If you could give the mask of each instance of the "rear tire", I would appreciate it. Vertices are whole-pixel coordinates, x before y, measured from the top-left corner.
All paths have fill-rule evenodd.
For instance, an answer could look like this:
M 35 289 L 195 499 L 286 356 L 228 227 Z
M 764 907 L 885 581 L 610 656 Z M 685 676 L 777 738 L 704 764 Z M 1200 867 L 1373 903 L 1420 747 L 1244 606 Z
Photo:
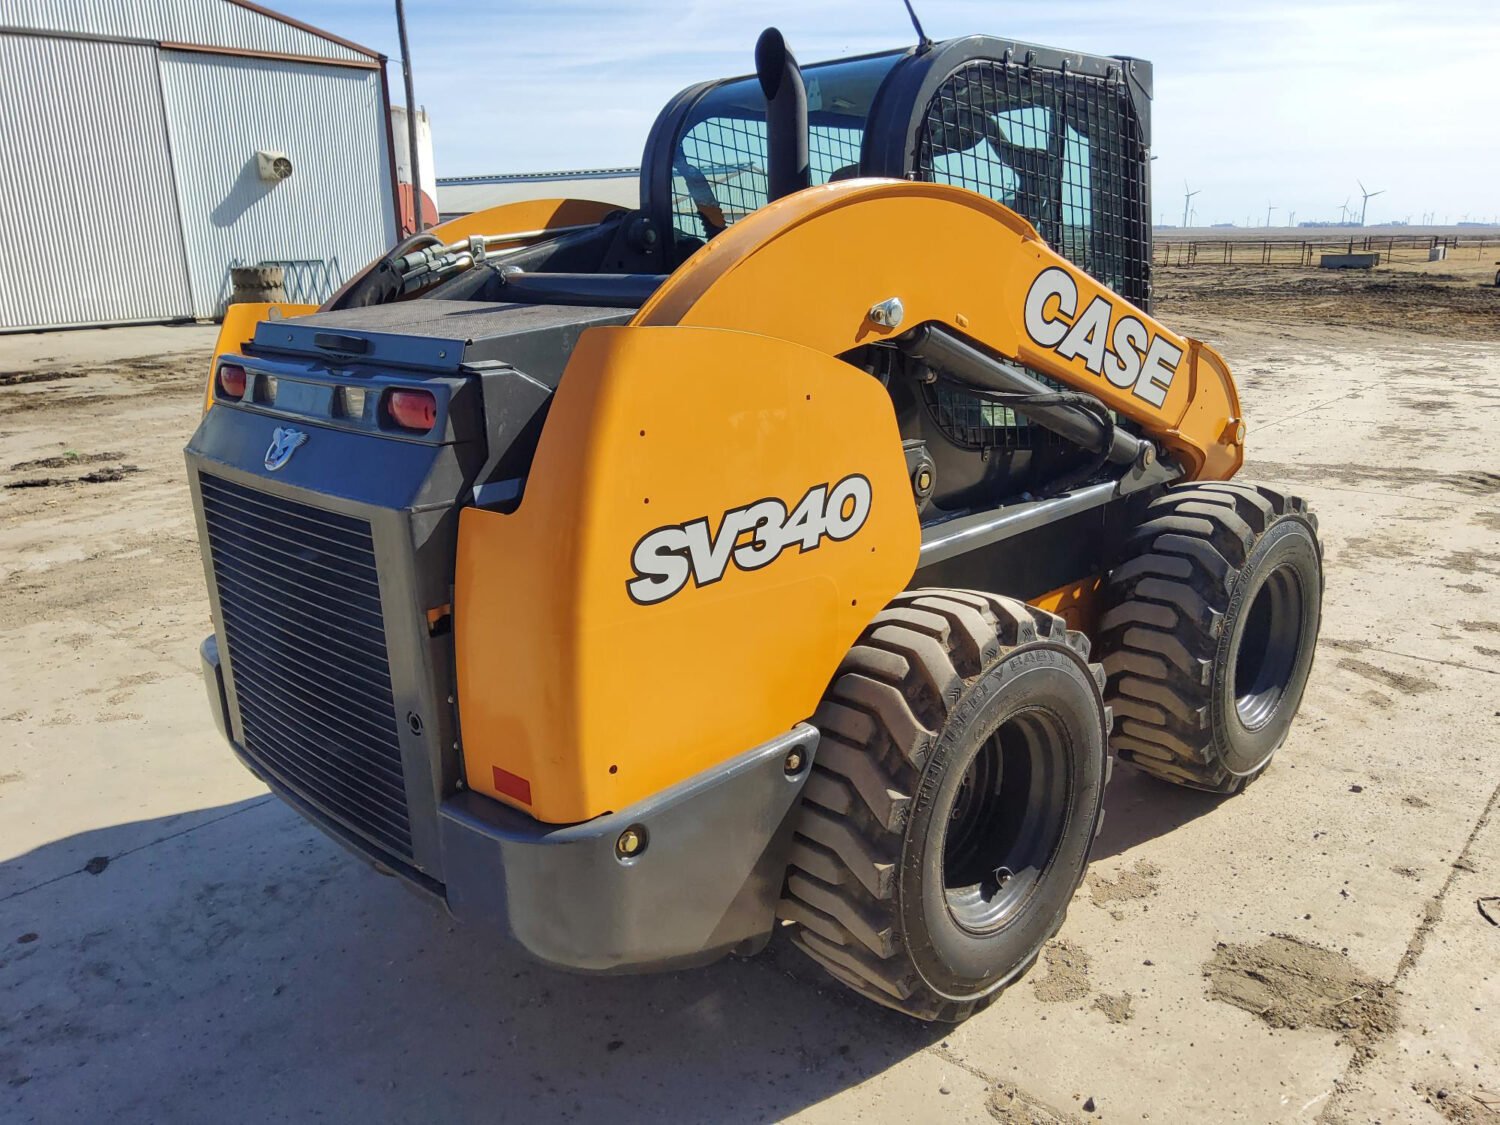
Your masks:
M 1214 482 L 1170 488 L 1147 506 L 1143 521 L 1126 540 L 1125 561 L 1110 574 L 1100 631 L 1100 650 L 1109 677 L 1106 695 L 1115 715 L 1110 747 L 1122 759 L 1167 782 L 1220 793 L 1233 793 L 1263 771 L 1286 737 L 1310 674 L 1319 629 L 1323 578 L 1316 520 L 1302 499 L 1263 486 Z
M 1003 597 L 969 591 L 921 590 L 904 594 L 874 619 L 845 659 L 814 718 L 823 736 L 802 799 L 780 916 L 792 924 L 792 941 L 840 981 L 873 1000 L 922 1020 L 963 1020 L 1031 966 L 1042 944 L 1057 932 L 1082 875 L 1099 822 L 1108 767 L 1102 669 L 1087 663 L 1088 641 L 1052 614 Z

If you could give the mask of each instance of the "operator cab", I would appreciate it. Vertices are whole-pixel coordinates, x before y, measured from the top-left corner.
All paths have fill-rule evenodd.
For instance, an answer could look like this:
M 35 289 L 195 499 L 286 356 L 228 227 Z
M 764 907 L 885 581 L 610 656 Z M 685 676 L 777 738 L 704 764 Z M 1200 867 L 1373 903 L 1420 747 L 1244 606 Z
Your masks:
M 659 115 L 644 151 L 641 186 L 643 211 L 665 271 L 671 272 L 723 229 L 790 190 L 861 176 L 948 183 L 992 198 L 1027 218 L 1050 246 L 1133 303 L 1149 311 L 1151 251 L 1149 164 L 1151 64 L 1137 59 L 1088 56 L 983 36 L 968 36 L 934 44 L 800 67 L 805 93 L 805 119 L 788 126 L 762 75 L 705 83 L 682 91 Z M 903 437 L 916 458 L 935 469 L 935 483 L 923 521 L 1033 490 L 1086 468 L 1089 459 L 1072 444 L 1006 407 L 949 382 L 915 380 L 890 348 L 870 347 L 842 357 L 881 378 L 892 392 Z M 782 187 L 774 182 L 776 136 L 791 127 L 805 135 L 805 179 Z
M 990 197 L 1029 219 L 1048 244 L 1137 305 L 1149 309 L 1150 240 L 1149 171 L 1151 64 L 1134 58 L 1090 56 L 977 35 L 919 47 L 805 66 L 808 172 L 811 185 L 864 176 L 949 183 Z M 660 114 L 645 147 L 641 176 L 642 208 L 665 237 L 667 260 L 674 268 L 715 232 L 717 212 L 727 225 L 769 202 L 766 100 L 755 75 L 702 84 L 683 91 Z
M 806 181 L 810 186 L 863 176 L 955 184 L 1001 202 L 1030 221 L 1049 245 L 1138 306 L 1149 310 L 1151 237 L 1149 183 L 1151 64 L 1138 59 L 1084 55 L 978 35 L 799 67 L 806 93 Z M 441 299 L 502 299 L 503 270 L 659 277 L 672 272 L 715 234 L 779 196 L 770 183 L 769 158 L 782 122 L 769 129 L 763 81 L 753 75 L 700 83 L 678 93 L 659 114 L 645 143 L 640 176 L 641 207 L 506 255 L 502 262 L 419 277 L 420 287 L 392 292 L 372 275 L 356 281 L 329 303 L 330 308 L 355 307 L 412 295 Z M 426 238 L 420 235 L 392 251 L 387 262 Z M 640 280 L 622 294 L 639 302 Z
M 1151 251 L 1149 165 L 1151 65 L 1132 58 L 1088 56 L 978 35 L 800 67 L 773 29 L 756 46 L 757 74 L 702 83 L 681 91 L 657 116 L 642 155 L 640 208 L 524 245 L 470 257 L 429 234 L 406 241 L 326 306 L 336 310 L 406 298 L 512 305 L 593 306 L 627 319 L 667 277 L 711 240 L 747 215 L 800 188 L 860 177 L 920 180 L 959 186 L 998 201 L 1027 219 L 1050 246 L 1137 306 L 1149 310 Z M 886 383 L 915 468 L 929 468 L 935 485 L 921 503 L 924 523 L 1042 490 L 1087 472 L 1089 453 L 1007 407 L 952 382 L 928 379 L 891 345 L 859 348 L 841 357 Z

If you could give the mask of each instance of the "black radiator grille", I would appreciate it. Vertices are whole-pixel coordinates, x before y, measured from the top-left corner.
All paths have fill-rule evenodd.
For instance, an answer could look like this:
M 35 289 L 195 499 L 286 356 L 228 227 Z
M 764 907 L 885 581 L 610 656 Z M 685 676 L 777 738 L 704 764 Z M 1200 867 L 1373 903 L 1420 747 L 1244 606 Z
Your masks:
M 411 859 L 412 849 L 399 740 L 370 524 L 202 474 L 200 484 L 216 585 L 245 751 L 286 786 L 382 848 Z

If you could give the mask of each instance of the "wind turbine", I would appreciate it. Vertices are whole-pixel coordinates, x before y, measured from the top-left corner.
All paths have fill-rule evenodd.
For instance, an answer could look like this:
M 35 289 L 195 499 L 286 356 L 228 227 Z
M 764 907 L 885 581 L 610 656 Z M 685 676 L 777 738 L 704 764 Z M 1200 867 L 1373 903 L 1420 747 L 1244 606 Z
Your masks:
M 1189 207 L 1191 199 L 1196 195 L 1201 193 L 1201 189 L 1195 190 L 1190 190 L 1187 180 L 1184 181 L 1185 195 L 1183 221 L 1183 227 L 1187 229 L 1189 221 Z
M 1272 212 L 1276 209 L 1274 205 L 1268 204 L 1266 224 L 1266 228 L 1269 229 L 1271 222 L 1271 218 Z
M 1361 181 L 1357 181 L 1362 191 L 1363 197 L 1361 212 L 1360 226 L 1364 227 L 1367 207 L 1369 199 L 1384 193 L 1385 189 L 1373 192 L 1367 191 Z
M 1341 215 L 1339 223 L 1340 226 L 1344 225 L 1347 220 L 1349 198 L 1346 196 L 1346 200 L 1340 205 L 1341 209 Z

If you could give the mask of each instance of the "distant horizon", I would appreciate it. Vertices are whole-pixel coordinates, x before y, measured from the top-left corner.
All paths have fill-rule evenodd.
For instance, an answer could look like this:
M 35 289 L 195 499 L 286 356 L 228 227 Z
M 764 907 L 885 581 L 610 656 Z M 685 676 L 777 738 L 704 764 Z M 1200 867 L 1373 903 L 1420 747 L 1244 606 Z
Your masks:
M 1461 223 L 1407 224 L 1397 221 L 1364 224 L 1341 224 L 1336 221 L 1316 222 L 1289 227 L 1273 223 L 1269 226 L 1226 223 L 1212 224 L 1196 224 L 1184 227 L 1179 224 L 1165 223 L 1153 224 L 1152 230 L 1203 231 L 1223 230 L 1256 231 L 1268 230 L 1289 232 L 1319 230 L 1356 233 L 1361 231 L 1382 233 L 1395 231 L 1402 232 L 1433 233 L 1452 231 L 1472 232 L 1481 231 L 1500 231 L 1500 220 Z

